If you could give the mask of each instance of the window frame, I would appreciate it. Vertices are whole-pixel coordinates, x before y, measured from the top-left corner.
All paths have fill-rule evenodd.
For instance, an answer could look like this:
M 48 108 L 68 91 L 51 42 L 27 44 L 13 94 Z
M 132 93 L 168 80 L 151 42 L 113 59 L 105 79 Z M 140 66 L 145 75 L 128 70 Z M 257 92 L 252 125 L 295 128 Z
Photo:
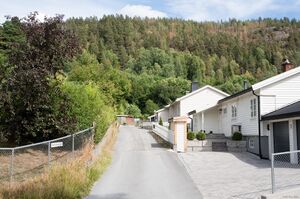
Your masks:
M 226 115 L 227 113 L 227 107 L 224 107 L 223 110 L 223 114 Z
M 231 115 L 232 119 L 233 119 L 237 118 L 237 108 L 236 104 L 232 104 L 231 107 Z
M 256 118 L 257 116 L 257 102 L 256 98 L 254 98 L 250 100 L 250 117 L 252 118 Z

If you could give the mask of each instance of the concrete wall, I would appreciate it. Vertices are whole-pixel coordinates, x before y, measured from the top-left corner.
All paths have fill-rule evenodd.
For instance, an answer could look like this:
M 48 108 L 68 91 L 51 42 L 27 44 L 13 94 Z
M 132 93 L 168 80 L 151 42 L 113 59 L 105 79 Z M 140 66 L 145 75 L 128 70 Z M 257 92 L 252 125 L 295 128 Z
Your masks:
M 152 131 L 166 141 L 172 144 L 174 144 L 174 135 L 173 131 L 172 131 L 165 127 L 160 125 L 157 123 L 152 123 L 153 126 Z
M 259 155 L 259 137 L 257 136 L 246 136 L 247 146 L 247 151 L 254 154 Z M 268 137 L 266 136 L 261 136 L 261 149 L 263 158 L 269 158 L 269 150 Z M 249 146 L 250 142 L 250 140 L 252 140 L 254 144 L 254 148 L 252 148 Z

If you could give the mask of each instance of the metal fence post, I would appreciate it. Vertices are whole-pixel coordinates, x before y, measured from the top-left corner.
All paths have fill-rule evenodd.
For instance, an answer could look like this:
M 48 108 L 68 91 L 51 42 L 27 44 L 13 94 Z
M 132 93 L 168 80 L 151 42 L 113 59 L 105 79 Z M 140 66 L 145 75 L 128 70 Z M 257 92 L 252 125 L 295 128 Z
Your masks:
M 14 162 L 14 157 L 15 149 L 13 148 L 12 150 L 10 162 L 10 182 L 11 184 L 13 180 L 13 176 Z
M 49 140 L 48 145 L 48 165 L 50 168 L 51 162 L 51 143 Z
M 272 154 L 271 157 L 271 179 L 272 183 L 271 181 L 272 185 L 272 193 L 276 192 L 275 191 L 275 180 L 274 165 L 274 154 Z
M 75 142 L 74 144 L 75 139 L 74 132 L 72 135 L 72 151 L 73 159 L 75 157 L 74 150 L 74 146 Z

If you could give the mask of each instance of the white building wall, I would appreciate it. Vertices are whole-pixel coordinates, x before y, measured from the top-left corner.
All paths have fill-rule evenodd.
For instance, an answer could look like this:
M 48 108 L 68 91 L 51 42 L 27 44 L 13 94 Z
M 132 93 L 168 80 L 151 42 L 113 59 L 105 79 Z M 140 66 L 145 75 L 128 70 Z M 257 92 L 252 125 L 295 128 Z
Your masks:
M 167 122 L 168 122 L 169 114 L 169 108 L 165 108 L 165 109 L 157 113 L 157 119 L 159 123 L 160 117 L 164 123 Z
M 181 100 L 180 103 L 180 112 L 181 116 L 186 115 L 188 115 L 188 113 L 194 110 L 196 110 L 196 112 L 200 112 L 198 111 L 203 110 L 213 106 L 217 104 L 217 103 L 220 99 L 224 98 L 224 95 L 221 94 L 208 88 L 201 91 L 199 92 L 186 98 Z
M 180 102 L 176 102 L 170 106 L 169 109 L 169 113 L 168 117 L 171 118 L 178 116 L 182 116 L 180 114 Z
M 196 132 L 198 132 L 202 130 L 205 130 L 206 133 L 210 133 L 211 130 L 214 134 L 218 134 L 220 133 L 219 128 L 219 120 L 218 113 L 219 115 L 218 108 L 219 107 L 215 107 L 207 110 L 203 112 L 204 117 L 204 124 L 202 127 L 202 112 L 200 112 L 196 114 L 193 115 L 193 130 Z
M 261 96 L 261 114 L 263 115 L 273 111 L 289 104 L 300 100 L 300 74 L 295 74 L 295 75 L 272 84 L 268 86 L 262 88 L 259 92 Z
M 201 124 L 202 116 L 201 118 L 201 114 L 200 112 L 193 115 L 193 131 L 197 132 L 201 130 L 202 129 Z
M 258 117 L 257 119 L 258 111 L 258 107 L 257 107 L 256 108 L 257 112 L 256 117 L 251 118 L 250 100 L 253 99 L 258 98 L 255 96 L 250 92 L 232 99 L 221 104 L 222 108 L 222 115 L 220 119 L 219 118 L 221 125 L 220 129 L 222 129 L 223 133 L 228 137 L 232 135 L 232 125 L 240 125 L 242 134 L 246 136 L 249 135 L 258 135 Z M 237 116 L 236 118 L 232 118 L 232 105 L 235 105 L 237 108 Z M 227 108 L 227 113 L 224 113 L 224 108 Z M 256 101 L 256 106 L 258 105 Z

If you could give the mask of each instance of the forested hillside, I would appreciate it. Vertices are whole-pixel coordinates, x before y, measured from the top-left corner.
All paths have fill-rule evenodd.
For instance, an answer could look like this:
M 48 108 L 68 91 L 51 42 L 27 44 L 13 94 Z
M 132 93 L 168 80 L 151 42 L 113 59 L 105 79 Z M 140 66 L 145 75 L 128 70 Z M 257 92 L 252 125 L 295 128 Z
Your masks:
M 116 114 L 126 113 L 138 117 L 150 115 L 153 111 L 171 102 L 188 91 L 192 81 L 197 81 L 202 85 L 209 84 L 217 87 L 228 93 L 232 93 L 242 90 L 243 81 L 247 80 L 251 84 L 281 72 L 281 60 L 286 57 L 296 64 L 300 64 L 300 21 L 285 19 L 280 20 L 268 19 L 260 19 L 251 21 L 207 22 L 202 23 L 175 19 L 149 19 L 131 18 L 120 16 L 106 16 L 100 19 L 94 18 L 73 18 L 65 21 L 59 16 L 40 22 L 36 19 L 37 15 L 33 14 L 23 20 L 14 17 L 9 19 L 0 26 L 0 143 L 7 142 L 13 144 L 35 142 L 60 136 L 90 126 L 92 121 L 97 121 L 98 127 L 98 133 L 97 140 L 99 141 L 105 130 Z
M 177 96 L 184 93 L 189 87 L 190 81 L 197 80 L 201 85 L 208 84 L 216 86 L 229 93 L 233 93 L 242 89 L 242 82 L 246 78 L 251 84 L 281 72 L 281 63 L 283 58 L 288 58 L 295 64 L 300 63 L 300 22 L 286 18 L 281 20 L 271 19 L 262 19 L 247 21 L 230 20 L 229 22 L 205 22 L 201 23 L 176 19 L 149 19 L 131 18 L 120 16 L 107 16 L 100 19 L 95 18 L 79 19 L 67 19 L 67 25 L 79 37 L 81 46 L 86 49 L 92 54 L 96 55 L 98 60 L 105 65 L 110 65 L 128 74 L 134 92 L 126 100 L 139 106 L 143 112 L 147 112 L 146 100 L 150 99 L 159 106 L 169 103 Z M 176 86 L 183 88 L 172 90 L 176 81 Z

